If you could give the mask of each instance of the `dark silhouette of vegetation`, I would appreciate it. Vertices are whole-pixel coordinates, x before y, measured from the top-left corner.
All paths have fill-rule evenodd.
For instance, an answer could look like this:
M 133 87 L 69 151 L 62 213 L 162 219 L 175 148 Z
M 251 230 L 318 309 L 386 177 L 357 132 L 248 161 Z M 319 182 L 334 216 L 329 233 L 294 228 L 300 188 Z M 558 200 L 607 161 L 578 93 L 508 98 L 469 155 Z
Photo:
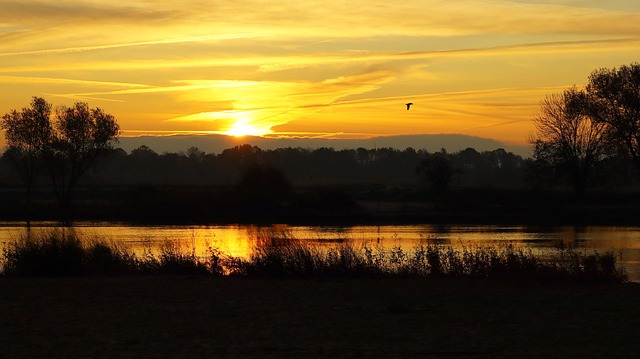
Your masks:
M 616 142 L 625 149 L 638 170 L 640 170 L 640 64 L 634 63 L 630 65 L 625 65 L 612 69 L 602 68 L 592 72 L 585 90 L 589 101 L 587 107 L 589 114 L 595 122 L 605 124 Z
M 437 154 L 447 159 L 453 171 L 446 191 L 441 192 L 423 184 L 424 173 L 415 173 L 422 160 L 435 155 L 423 150 L 372 149 L 338 150 L 328 148 L 312 149 L 294 148 L 263 150 L 253 146 L 241 146 L 224 151 L 220 154 L 204 153 L 196 148 L 181 153 L 158 153 L 143 145 L 128 154 L 121 149 L 111 149 L 98 166 L 91 167 L 78 183 L 74 208 L 74 220 L 110 220 L 157 223 L 332 223 L 336 224 L 377 223 L 427 223 L 466 221 L 477 223 L 588 223 L 615 224 L 636 223 L 638 182 L 627 157 L 607 157 L 594 166 L 590 184 L 595 189 L 586 196 L 575 198 L 555 172 L 539 161 L 527 159 L 501 149 L 479 152 L 470 148 L 458 152 Z M 24 218 L 20 205 L 24 200 L 14 188 L 20 185 L 19 178 L 13 178 L 6 152 L 0 164 L 0 219 L 15 220 Z M 34 187 L 33 218 L 40 220 L 58 219 L 54 189 L 44 181 L 38 181 Z M 260 191 L 241 184 L 243 176 L 251 167 L 276 170 L 283 181 L 290 183 L 290 189 L 270 193 L 268 181 L 262 184 L 254 178 Z M 238 165 L 237 158 L 242 158 L 242 166 Z M 575 207 L 577 199 L 584 203 Z M 607 207 L 606 212 L 594 210 Z
M 160 247 L 157 256 L 146 253 L 142 256 L 137 256 L 131 252 L 117 245 L 97 240 L 80 240 L 73 231 L 55 231 L 35 237 L 24 237 L 10 244 L 5 250 L 3 256 L 3 275 L 8 276 L 43 276 L 48 277 L 71 276 L 102 275 L 165 274 L 196 275 L 222 275 L 221 268 L 214 259 L 202 260 L 192 252 L 185 251 L 171 244 L 166 244 Z
M 90 109 L 86 103 L 77 103 L 72 107 L 60 106 L 55 111 L 55 119 L 51 115 L 51 105 L 42 98 L 34 97 L 30 108 L 25 108 L 21 111 L 13 110 L 3 116 L 1 126 L 5 131 L 8 149 L 3 156 L 16 163 L 27 191 L 27 226 L 30 219 L 30 207 L 33 187 L 44 163 L 47 164 L 55 193 L 62 211 L 62 220 L 69 223 L 71 202 L 77 182 L 91 167 L 99 157 L 105 155 L 117 141 L 119 127 L 114 117 L 99 108 Z
M 158 153 L 146 146 L 142 146 L 133 150 L 128 154 L 120 149 L 112 150 L 100 166 L 88 172 L 93 183 L 106 186 L 151 184 L 159 186 L 168 185 L 203 186 L 235 185 L 250 167 L 267 167 L 280 170 L 293 187 L 358 185 L 414 186 L 420 183 L 422 176 L 415 172 L 423 159 L 435 155 L 426 151 L 409 148 L 401 150 L 391 148 L 340 150 L 329 148 L 310 149 L 302 148 L 283 148 L 271 150 L 263 150 L 255 146 L 244 145 L 225 150 L 220 154 L 205 153 L 196 148 L 191 148 L 185 153 Z M 460 152 L 442 154 L 456 170 L 450 179 L 449 184 L 461 187 L 489 186 L 499 188 L 524 188 L 522 171 L 527 162 L 522 157 L 502 150 L 478 152 L 470 148 Z
M 448 188 L 452 177 L 455 171 L 451 162 L 452 162 L 445 149 L 440 150 L 442 151 L 426 156 L 421 162 L 417 170 L 418 173 L 424 173 L 424 182 L 430 184 L 433 189 L 439 192 L 446 191 Z
M 561 181 L 563 177 L 568 179 L 577 194 L 582 194 L 592 178 L 604 178 L 601 174 L 606 171 L 617 174 L 629 172 L 624 168 L 627 158 L 640 171 L 640 63 L 611 69 L 602 68 L 591 73 L 587 86 L 582 91 L 573 87 L 560 94 L 549 95 L 541 104 L 541 112 L 535 119 L 537 133 L 529 140 L 534 146 L 534 158 L 536 162 L 532 169 L 533 174 Z M 599 173 L 594 170 L 601 166 Z
M 53 129 L 50 122 L 51 105 L 41 98 L 33 97 L 30 107 L 18 111 L 13 110 L 3 116 L 0 124 L 0 128 L 5 130 L 5 134 L 7 150 L 4 154 L 4 158 L 8 159 L 15 167 L 19 173 L 26 190 L 26 225 L 30 227 L 32 191 L 37 178 L 42 172 L 45 161 L 45 154 L 51 142 L 53 135 Z
M 55 192 L 63 212 L 63 218 L 65 222 L 70 221 L 71 203 L 77 182 L 95 162 L 97 158 L 104 155 L 113 148 L 119 134 L 119 127 L 114 117 L 99 108 L 90 109 L 86 103 L 77 103 L 72 107 L 61 106 L 56 111 L 56 121 L 53 125 L 55 130 L 53 140 L 50 144 L 49 148 L 51 176 Z
M 534 280 L 621 282 L 626 279 L 625 270 L 618 265 L 617 258 L 612 252 L 587 254 L 567 249 L 559 249 L 553 254 L 538 257 L 530 251 L 509 246 L 497 248 L 467 247 L 459 249 L 448 246 L 420 245 L 407 252 L 399 246 L 389 249 L 364 246 L 358 247 L 347 242 L 328 247 L 303 242 L 281 231 L 262 231 L 256 235 L 253 253 L 250 258 L 231 257 L 213 249 L 207 258 L 198 258 L 192 250 L 186 252 L 178 247 L 170 245 L 161 246 L 159 255 L 146 254 L 139 257 L 123 249 L 97 241 L 86 243 L 71 233 L 53 232 L 37 239 L 25 238 L 10 245 L 4 254 L 3 276 L 68 276 L 91 275 L 162 274 L 268 277 L 412 277 L 417 278 L 444 277 L 482 278 L 519 281 Z
M 573 87 L 560 94 L 549 95 L 541 103 L 541 110 L 534 120 L 537 131 L 536 135 L 529 140 L 534 146 L 534 157 L 540 169 L 547 167 L 553 170 L 558 177 L 567 176 L 575 192 L 579 194 L 583 193 L 593 173 L 595 167 L 610 154 L 610 137 L 605 123 L 593 121 L 588 114 L 588 94 Z

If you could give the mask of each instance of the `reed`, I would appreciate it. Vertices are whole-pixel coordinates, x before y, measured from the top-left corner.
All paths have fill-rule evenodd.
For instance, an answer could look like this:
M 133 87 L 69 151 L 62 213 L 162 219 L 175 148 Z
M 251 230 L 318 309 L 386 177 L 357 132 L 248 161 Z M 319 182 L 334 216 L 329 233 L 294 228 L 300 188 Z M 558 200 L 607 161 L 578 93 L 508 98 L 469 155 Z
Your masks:
M 140 267 L 140 260 L 130 252 L 114 244 L 96 241 L 84 241 L 78 238 L 73 231 L 57 230 L 35 236 L 26 235 L 8 245 L 5 249 L 3 255 L 3 274 L 7 276 L 64 276 L 87 275 L 116 275 L 133 273 L 138 271 Z
M 349 242 L 330 247 L 313 244 L 288 237 L 276 236 L 267 237 L 259 239 L 250 259 L 235 258 L 225 264 L 228 274 L 245 276 L 268 277 L 390 277 L 452 277 L 481 278 L 503 280 L 540 280 L 544 281 L 567 280 L 609 282 L 621 282 L 626 280 L 626 271 L 618 262 L 618 258 L 614 252 L 600 253 L 596 252 L 590 253 L 567 249 L 557 249 L 553 252 L 545 255 L 536 255 L 529 249 L 517 248 L 511 245 L 500 247 L 488 247 L 468 246 L 459 248 L 437 245 L 420 245 L 407 252 L 400 245 L 387 250 L 381 247 L 356 246 Z
M 163 245 L 155 256 L 150 251 L 139 257 L 124 248 L 98 240 L 91 241 L 81 240 L 72 232 L 54 231 L 36 238 L 24 237 L 9 245 L 2 257 L 2 275 L 7 276 L 69 276 L 92 275 L 174 275 L 272 277 L 429 277 L 476 278 L 518 281 L 524 280 L 551 281 L 558 280 L 612 282 L 626 281 L 626 273 L 614 252 L 591 253 L 562 248 L 543 255 L 535 254 L 529 249 L 517 248 L 513 246 L 493 247 L 468 246 L 459 248 L 432 244 L 420 245 L 408 251 L 399 246 L 388 248 L 357 245 L 347 242 L 331 246 L 311 243 L 294 238 L 285 231 L 267 231 L 257 233 L 252 254 L 249 258 L 231 257 L 213 248 L 205 258 L 197 257 L 194 251 L 171 244 Z

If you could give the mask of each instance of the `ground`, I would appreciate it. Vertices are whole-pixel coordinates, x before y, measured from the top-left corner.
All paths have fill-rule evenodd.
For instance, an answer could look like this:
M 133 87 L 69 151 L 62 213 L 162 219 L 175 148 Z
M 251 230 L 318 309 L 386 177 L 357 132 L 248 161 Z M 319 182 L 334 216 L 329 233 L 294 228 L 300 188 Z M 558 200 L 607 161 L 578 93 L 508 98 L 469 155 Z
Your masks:
M 165 277 L 92 277 L 54 279 L 0 278 L 0 358 L 254 358 L 406 358 L 595 357 L 632 357 L 640 351 L 640 284 L 622 284 L 512 283 L 447 279 L 273 279 Z

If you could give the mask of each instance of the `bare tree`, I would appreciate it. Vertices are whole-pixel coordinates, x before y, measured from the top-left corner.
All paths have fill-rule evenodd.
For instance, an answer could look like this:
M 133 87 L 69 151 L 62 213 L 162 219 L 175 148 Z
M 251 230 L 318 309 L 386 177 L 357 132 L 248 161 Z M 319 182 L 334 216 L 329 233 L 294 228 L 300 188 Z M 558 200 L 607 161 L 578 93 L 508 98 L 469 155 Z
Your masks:
M 567 175 L 576 193 L 584 192 L 595 165 L 607 155 L 609 140 L 609 135 L 607 131 L 607 124 L 593 120 L 586 109 L 589 105 L 589 97 L 585 91 L 579 90 L 575 86 L 559 94 L 553 94 L 546 97 L 540 104 L 540 112 L 534 119 L 537 133 L 528 140 L 534 145 L 534 160 L 553 168 L 557 174 Z
M 119 126 L 113 116 L 98 108 L 90 109 L 86 103 L 77 103 L 72 107 L 62 106 L 56 109 L 56 120 L 54 124 L 54 135 L 50 145 L 50 163 L 51 175 L 56 195 L 63 211 L 64 221 L 68 223 L 70 219 L 71 203 L 75 187 L 78 181 L 95 162 L 97 158 L 107 153 L 113 148 L 119 134 Z
M 13 110 L 3 116 L 0 122 L 0 126 L 5 132 L 7 150 L 5 154 L 15 166 L 19 173 L 26 190 L 26 225 L 30 227 L 32 194 L 36 179 L 43 169 L 44 155 L 52 139 L 53 130 L 50 119 L 51 113 L 51 105 L 42 98 L 33 97 L 30 106 L 22 109 L 21 111 Z
M 589 113 L 595 121 L 609 125 L 611 133 L 619 144 L 623 145 L 631 157 L 636 168 L 640 170 L 640 64 L 636 63 L 631 65 L 610 69 L 603 68 L 593 72 L 590 76 L 586 90 L 589 96 Z

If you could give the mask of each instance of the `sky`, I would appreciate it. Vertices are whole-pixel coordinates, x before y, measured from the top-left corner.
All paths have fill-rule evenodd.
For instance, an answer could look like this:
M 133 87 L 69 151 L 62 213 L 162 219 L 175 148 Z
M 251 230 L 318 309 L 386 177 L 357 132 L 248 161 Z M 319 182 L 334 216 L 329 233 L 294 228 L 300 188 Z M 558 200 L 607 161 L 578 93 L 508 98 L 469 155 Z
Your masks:
M 82 101 L 115 115 L 124 136 L 214 133 L 276 137 L 351 138 L 415 134 L 461 134 L 494 139 L 505 143 L 525 145 L 534 128 L 532 121 L 545 95 L 562 91 L 569 86 L 586 84 L 590 73 L 599 68 L 611 68 L 640 61 L 640 1 L 593 1 L 405 0 L 401 2 L 372 0 L 324 1 L 293 0 L 175 1 L 130 0 L 24 1 L 0 0 L 0 114 L 27 106 L 33 96 L 41 96 L 54 105 L 68 105 Z

